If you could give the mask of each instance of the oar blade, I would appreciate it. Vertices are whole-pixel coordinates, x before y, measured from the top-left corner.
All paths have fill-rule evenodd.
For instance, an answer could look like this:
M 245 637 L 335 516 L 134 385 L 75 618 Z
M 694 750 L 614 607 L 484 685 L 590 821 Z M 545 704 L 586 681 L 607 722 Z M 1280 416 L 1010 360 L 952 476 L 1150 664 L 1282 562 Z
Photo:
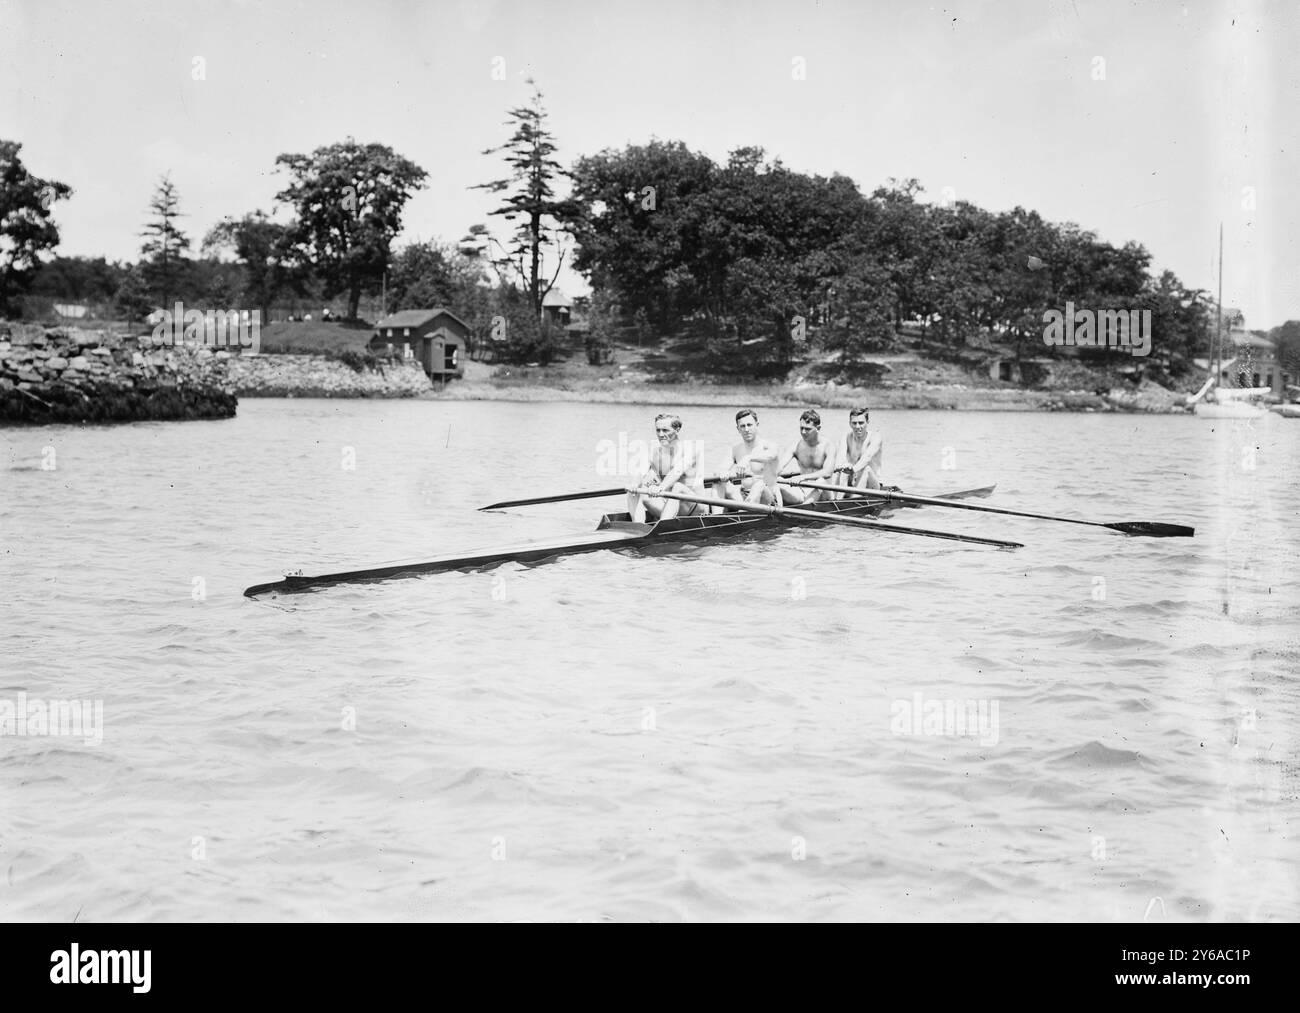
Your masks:
M 622 487 L 608 489 L 587 491 L 578 493 L 560 494 L 533 498 L 499 502 L 478 508 L 479 511 L 496 510 L 522 506 L 572 501 L 585 499 L 609 497 L 625 494 L 626 489 Z
M 1104 526 L 1129 535 L 1153 537 L 1193 537 L 1195 529 L 1192 527 L 1168 523 L 1147 521 L 1109 523 Z

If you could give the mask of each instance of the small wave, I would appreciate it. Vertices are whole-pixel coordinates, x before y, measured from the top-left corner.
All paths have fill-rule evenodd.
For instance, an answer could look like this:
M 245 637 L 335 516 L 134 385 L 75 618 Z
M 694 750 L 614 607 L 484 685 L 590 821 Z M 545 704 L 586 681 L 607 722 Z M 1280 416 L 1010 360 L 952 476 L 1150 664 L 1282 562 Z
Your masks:
M 1058 766 L 1101 767 L 1148 766 L 1137 751 L 1110 748 L 1097 741 L 1092 741 L 1079 748 L 1063 750 L 1049 755 L 1045 762 Z

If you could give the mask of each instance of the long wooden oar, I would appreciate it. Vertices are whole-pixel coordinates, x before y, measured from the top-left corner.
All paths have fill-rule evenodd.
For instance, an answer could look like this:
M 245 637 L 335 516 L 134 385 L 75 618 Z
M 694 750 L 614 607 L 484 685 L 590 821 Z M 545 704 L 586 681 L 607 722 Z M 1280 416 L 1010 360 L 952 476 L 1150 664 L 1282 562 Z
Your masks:
M 1195 528 L 1170 523 L 1146 521 L 1119 522 L 1105 523 L 976 505 L 952 500 L 930 498 L 880 490 L 871 490 L 839 485 L 791 480 L 781 480 L 783 484 L 798 487 L 924 505 L 947 507 L 1037 519 L 1103 527 L 1127 534 L 1155 537 L 1193 537 Z
M 626 494 L 628 490 L 626 486 L 575 493 L 499 502 L 478 508 L 482 511 L 529 505 L 607 497 Z M 726 480 L 725 476 L 721 478 L 713 477 L 702 480 L 706 485 Z
M 819 522 L 844 524 L 890 532 L 919 535 L 957 541 L 996 546 L 1002 548 L 1018 548 L 1024 545 L 1020 543 L 903 526 L 833 513 L 774 506 L 676 493 L 661 490 L 633 489 L 628 491 L 732 510 L 771 515 L 785 516 Z

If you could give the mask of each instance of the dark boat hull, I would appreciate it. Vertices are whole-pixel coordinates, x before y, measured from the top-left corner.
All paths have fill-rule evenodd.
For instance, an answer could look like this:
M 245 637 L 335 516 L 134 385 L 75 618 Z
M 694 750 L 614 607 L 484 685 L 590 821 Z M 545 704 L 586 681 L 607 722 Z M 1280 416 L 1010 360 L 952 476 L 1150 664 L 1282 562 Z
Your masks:
M 516 546 L 319 575 L 288 574 L 283 580 L 248 587 L 243 594 L 251 598 L 271 594 L 296 594 L 338 584 L 372 582 L 437 572 L 478 570 L 510 562 L 536 562 L 563 556 L 609 549 L 623 549 L 654 544 L 706 541 L 819 523 L 809 519 L 737 513 L 697 515 L 647 524 L 633 523 L 627 513 L 604 514 L 595 532 L 584 536 L 570 536 L 560 540 L 531 542 Z M 872 516 L 899 508 L 896 504 L 867 500 L 840 500 L 816 504 L 802 509 L 855 516 Z M 940 495 L 933 498 L 962 499 L 988 496 L 995 487 L 990 486 Z

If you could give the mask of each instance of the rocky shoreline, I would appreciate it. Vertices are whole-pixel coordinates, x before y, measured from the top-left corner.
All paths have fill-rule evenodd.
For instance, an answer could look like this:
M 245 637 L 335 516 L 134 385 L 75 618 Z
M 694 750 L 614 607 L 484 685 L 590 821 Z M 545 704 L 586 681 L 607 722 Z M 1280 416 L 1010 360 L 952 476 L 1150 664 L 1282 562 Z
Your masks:
M 201 346 L 156 344 L 150 336 L 126 337 L 103 331 L 0 322 L 0 424 L 100 423 L 233 417 L 239 397 L 296 398 L 401 398 L 719 406 L 740 404 L 774 407 L 849 408 L 863 403 L 881 409 L 1113 412 L 1183 414 L 1185 395 L 1149 382 L 1105 390 L 998 388 L 953 382 L 940 372 L 917 380 L 866 387 L 802 380 L 784 383 L 721 384 L 691 376 L 668 384 L 638 371 L 622 369 L 599 375 L 564 368 L 492 367 L 467 362 L 465 379 L 435 387 L 417 363 L 351 364 L 329 356 L 304 354 L 234 354 Z
M 0 424 L 36 425 L 62 423 L 113 423 L 138 421 L 230 418 L 235 414 L 237 401 L 224 375 L 229 352 L 183 346 L 155 346 L 150 337 L 124 337 L 104 331 L 17 324 L 0 322 Z
M 434 388 L 421 367 L 415 362 L 356 369 L 339 360 L 317 355 L 291 354 L 262 355 L 233 357 L 226 366 L 231 387 L 237 397 L 340 398 L 408 398 L 433 395 Z

